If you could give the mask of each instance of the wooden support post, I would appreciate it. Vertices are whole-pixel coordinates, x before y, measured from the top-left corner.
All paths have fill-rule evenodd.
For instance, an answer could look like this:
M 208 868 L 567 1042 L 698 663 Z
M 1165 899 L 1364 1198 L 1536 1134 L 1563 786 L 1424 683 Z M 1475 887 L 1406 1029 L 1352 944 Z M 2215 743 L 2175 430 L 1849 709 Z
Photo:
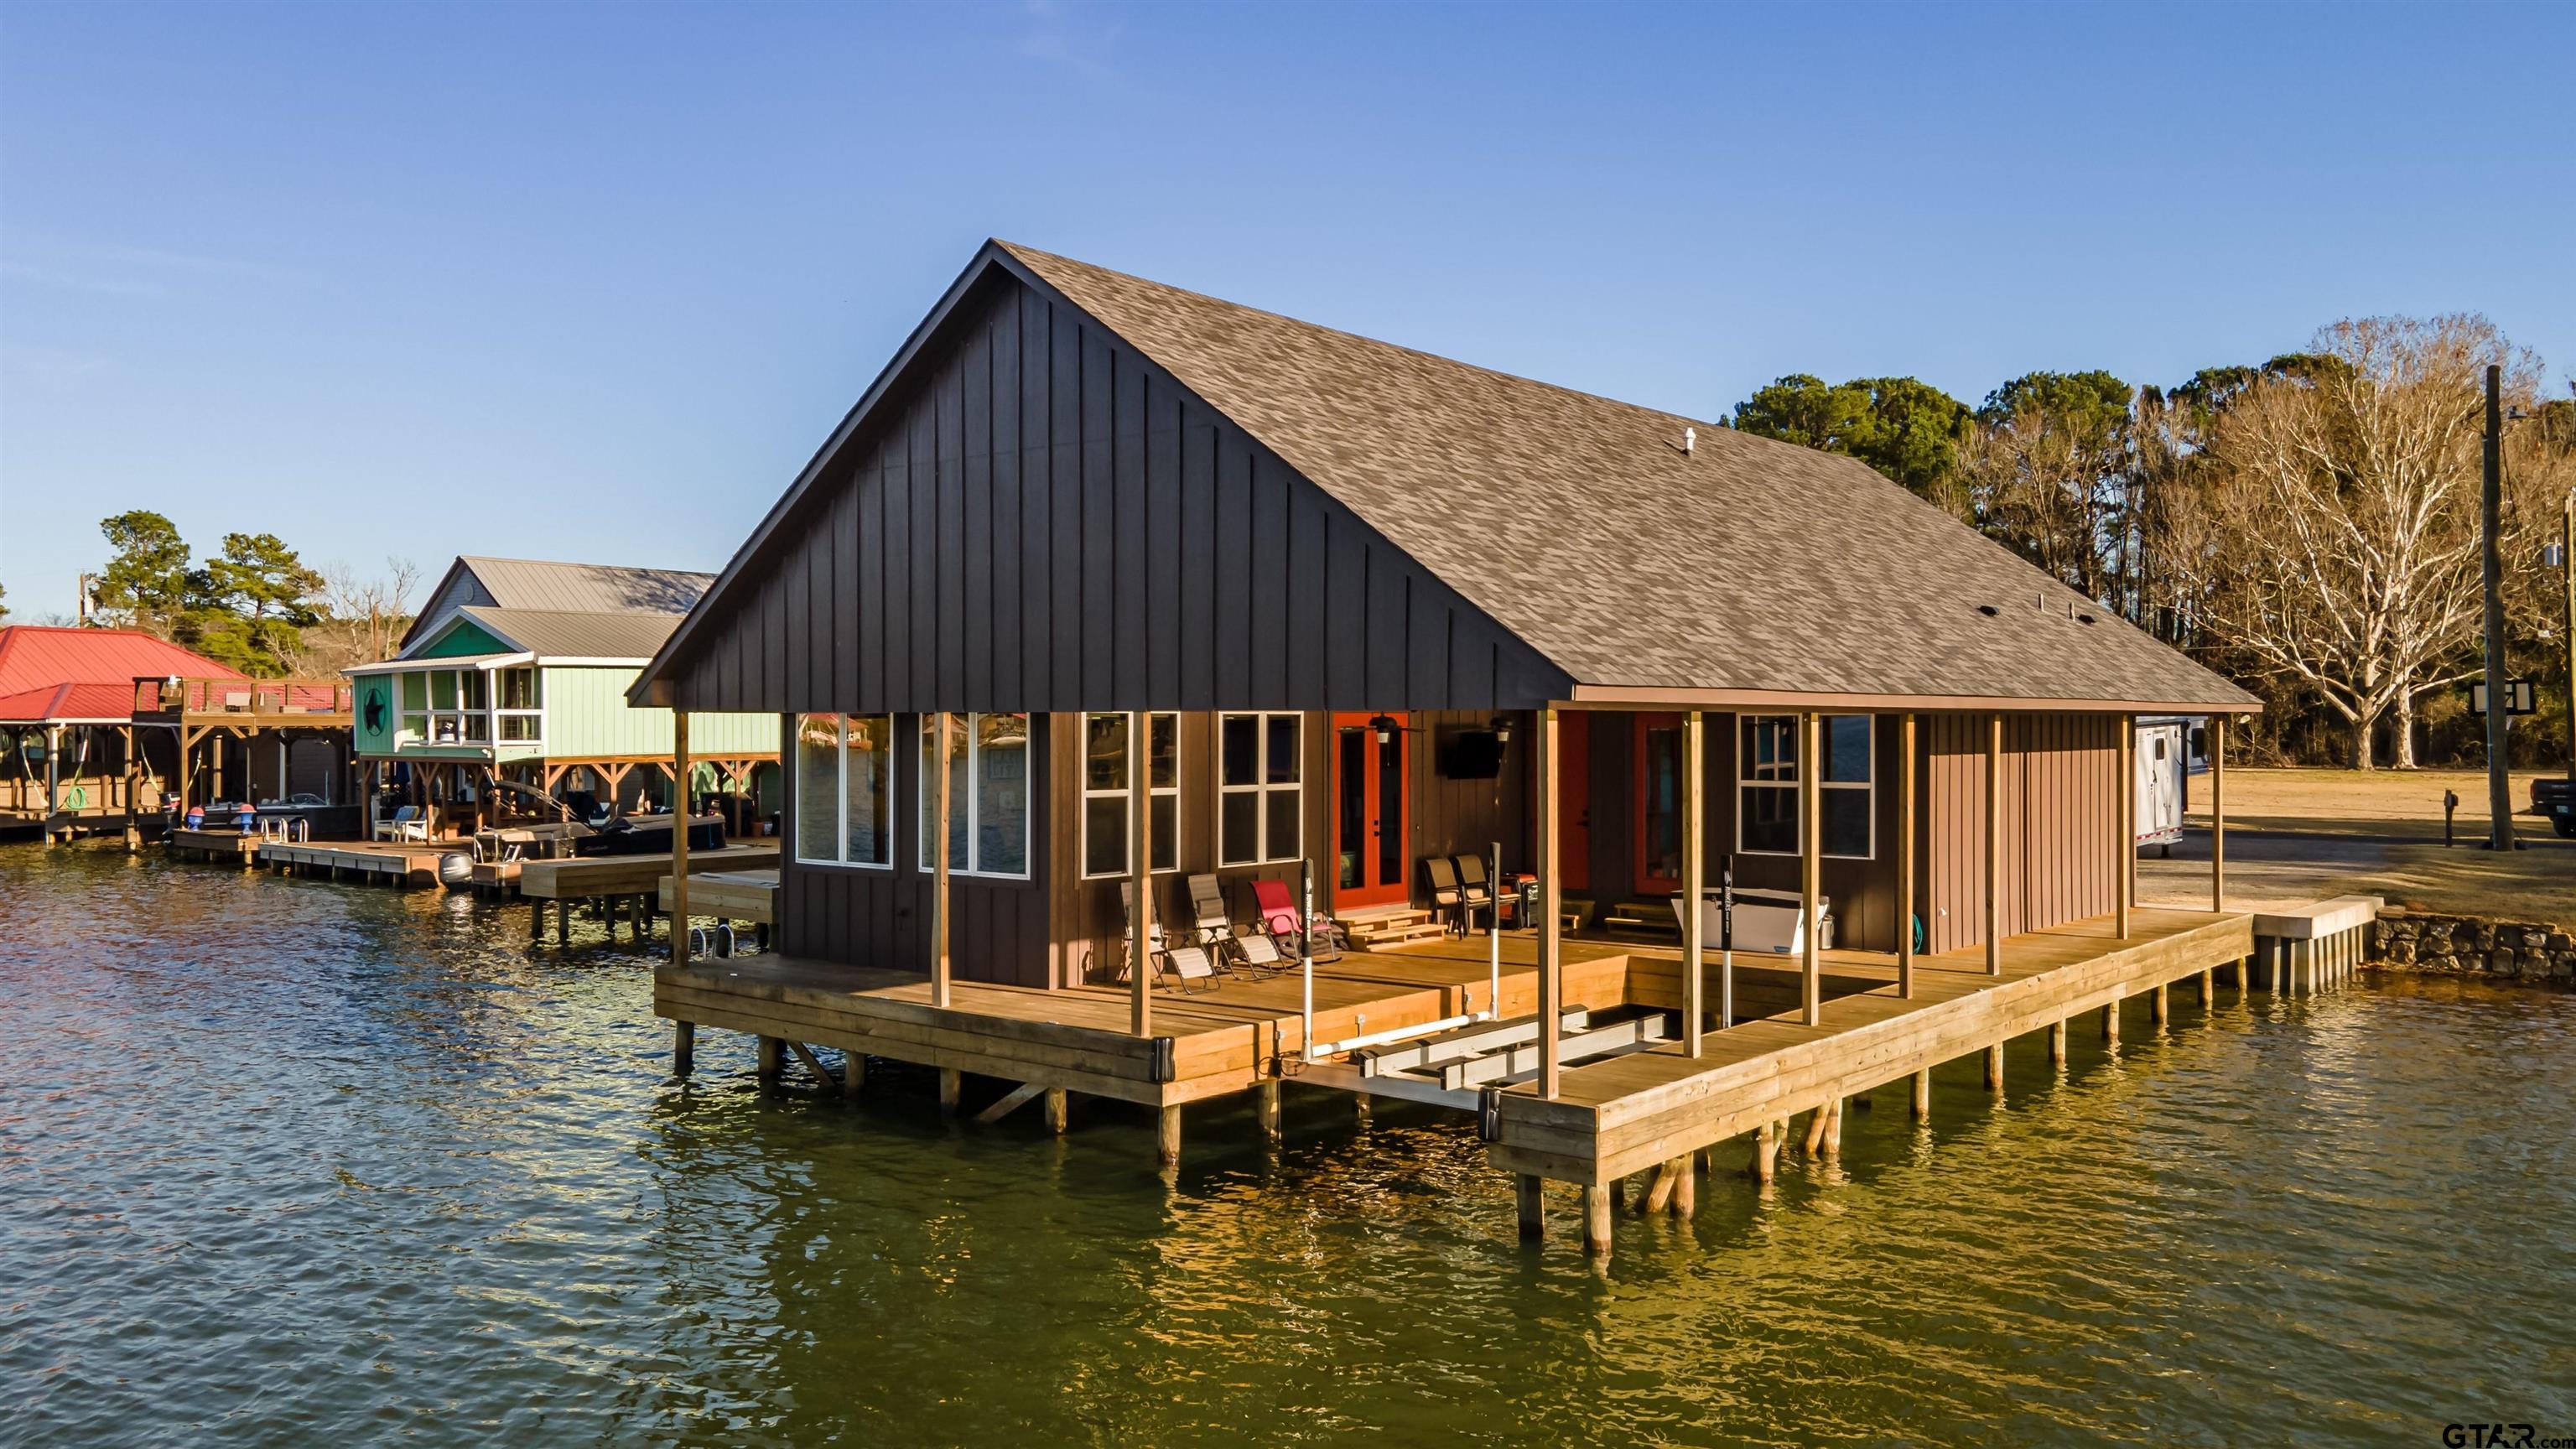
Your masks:
M 555 916 L 559 948 L 568 948 L 570 943 L 570 932 L 573 909 L 573 901 L 558 898 L 555 908 Z
M 2215 985 L 2215 972 L 2213 968 L 2204 968 L 2197 974 L 2198 986 L 2198 1005 L 2206 1011 L 2214 1005 Z
M 1365 1092 L 1353 1093 L 1355 1125 L 1364 1130 L 1372 1126 L 1372 1098 Z
M 1519 1237 L 1524 1242 L 1542 1242 L 1545 1235 L 1543 1203 L 1543 1180 L 1535 1175 L 1517 1174 L 1515 1178 L 1516 1215 Z
M 1141 1038 L 1151 1035 L 1152 930 L 1157 917 L 1151 889 L 1150 713 L 1131 711 L 1126 717 L 1131 851 L 1128 888 L 1132 897 L 1129 968 L 1131 1033 Z M 1311 1044 L 1300 1042 L 1301 1053 Z
M 1801 994 L 1803 1023 L 1812 1026 L 1821 1023 L 1821 979 L 1818 932 L 1821 883 L 1821 775 L 1823 771 L 1819 747 L 1819 718 L 1812 710 L 1800 713 L 1797 772 L 1799 795 L 1801 908 Z
M 2225 716 L 2211 716 L 2210 723 L 2211 845 L 2212 865 L 2212 912 L 2224 912 L 2226 908 L 2224 849 L 2225 821 L 2225 758 L 2227 723 Z
M 1182 1135 L 1182 1109 L 1177 1105 L 1165 1105 L 1159 1109 L 1157 1143 L 1159 1164 L 1165 1168 L 1173 1168 L 1179 1165 Z
M 2167 1024 L 2169 1015 L 2168 984 L 2160 983 L 2153 988 L 2151 995 L 2151 1023 L 2160 1028 Z
M 1749 1171 L 1757 1183 L 1766 1184 L 1773 1182 L 1776 1176 L 1777 1160 L 1781 1144 L 1781 1136 L 1775 1123 L 1766 1120 L 1757 1130 L 1754 1152 Z
M 1538 865 L 1541 877 L 1541 906 L 1538 941 L 1539 1057 L 1538 1094 L 1543 1098 L 1556 1098 L 1561 1090 L 1562 943 L 1561 836 L 1560 804 L 1562 768 L 1558 711 L 1552 706 L 1539 710 L 1538 802 Z
M 1639 1195 L 1636 1211 L 1640 1217 L 1668 1211 L 1677 1181 L 1688 1174 L 1685 1166 L 1677 1171 L 1676 1161 L 1668 1160 L 1657 1165 L 1647 1190 Z
M 1705 937 L 1703 897 L 1706 880 L 1705 774 L 1705 712 L 1693 710 L 1685 717 L 1683 759 L 1683 929 L 1684 943 L 1683 1022 L 1685 1055 L 1696 1059 L 1703 1054 Z
M 2115 787 L 2114 887 L 2115 891 L 2115 937 L 2125 941 L 2131 934 L 2130 917 L 2134 894 L 2136 765 L 2134 716 L 2122 715 L 2117 722 L 2119 746 Z
M 784 1053 L 782 1039 L 772 1036 L 762 1035 L 757 1038 L 757 1076 L 764 1082 L 775 1080 L 782 1070 Z
M 1828 1102 L 1825 1112 L 1826 1122 L 1822 1145 L 1822 1155 L 1827 1160 L 1838 1160 L 1845 1112 L 1845 1098 L 1838 1096 Z
M 1592 1257 L 1605 1259 L 1611 1255 L 1613 1211 L 1610 1186 L 1585 1186 L 1582 1190 L 1583 1208 L 1583 1248 Z
M 545 903 L 543 899 L 530 897 L 530 940 L 532 944 L 541 943 L 544 935 Z
M 1675 1216 L 1688 1220 L 1696 1215 L 1696 1175 L 1692 1158 L 1687 1156 L 1679 1160 L 1671 1201 L 1671 1211 Z
M 1909 712 L 1900 718 L 1898 830 L 1896 857 L 1897 885 L 1897 963 L 1899 996 L 1910 1000 L 1914 995 L 1916 897 L 1917 778 L 1917 716 Z
M 1069 1129 L 1069 1091 L 1059 1088 L 1046 1090 L 1042 1104 L 1042 1115 L 1045 1128 L 1052 1135 L 1063 1136 Z
M 2050 1025 L 2049 1032 L 2049 1063 L 2054 1068 L 2061 1068 L 2066 1065 L 2068 1053 L 2068 1033 L 2066 1021 L 2061 1018 Z
M 1802 1147 L 1803 1155 L 1811 1159 L 1820 1155 L 1828 1126 L 1828 1111 L 1825 1105 L 1819 1105 L 1811 1114 Z
M 931 932 L 931 1005 L 936 1009 L 950 1006 L 951 844 L 953 776 L 950 712 L 938 712 L 934 757 L 936 777 L 934 830 L 936 839 Z M 1141 942 L 1146 933 L 1141 924 L 1136 934 Z
M 692 1074 L 694 1061 L 695 1024 L 688 1021 L 675 1021 L 674 1026 L 674 1072 L 678 1077 L 685 1078 Z
M 845 1094 L 855 1097 L 865 1085 L 867 1070 L 865 1054 L 855 1048 L 847 1048 L 844 1053 L 842 1083 Z
M 809 1046 L 801 1040 L 789 1038 L 786 1043 L 798 1060 L 826 1087 L 837 1089 L 839 1085 L 836 1076 L 825 1068 Z
M 1257 1122 L 1264 1142 L 1277 1144 L 1281 1138 L 1281 1084 L 1274 1078 L 1258 1082 L 1254 1092 Z
M 1040 1097 L 1047 1090 L 1039 1083 L 1023 1083 L 989 1105 L 977 1114 L 973 1120 L 978 1125 L 992 1125 L 1027 1103 Z
M 2102 1034 L 2106 1045 L 2116 1046 L 2120 1039 L 2120 1002 L 2116 998 L 2101 1008 Z
M 671 963 L 675 967 L 686 966 L 690 962 L 688 820 L 685 808 L 690 765 L 689 754 L 688 713 L 675 705 L 672 712 L 674 778 L 681 783 L 674 800 L 672 843 Z M 558 907 L 559 918 L 565 913 Z
M 1988 1045 L 1984 1052 L 1984 1085 L 1990 1093 L 2001 1093 L 2004 1086 L 2005 1064 L 2005 1048 L 2001 1040 Z
M 2000 890 L 2001 858 L 2001 788 L 2003 715 L 1990 714 L 1984 778 L 1984 839 L 1983 923 L 1986 974 L 2002 975 Z
M 1910 1115 L 1915 1122 L 1928 1122 L 1931 1114 L 1932 1084 L 1931 1072 L 1927 1069 L 1917 1071 L 1912 1078 L 1910 1097 Z
M 942 1115 L 951 1115 L 958 1110 L 962 1099 L 962 1070 L 954 1068 L 941 1068 L 938 1077 L 938 1105 Z

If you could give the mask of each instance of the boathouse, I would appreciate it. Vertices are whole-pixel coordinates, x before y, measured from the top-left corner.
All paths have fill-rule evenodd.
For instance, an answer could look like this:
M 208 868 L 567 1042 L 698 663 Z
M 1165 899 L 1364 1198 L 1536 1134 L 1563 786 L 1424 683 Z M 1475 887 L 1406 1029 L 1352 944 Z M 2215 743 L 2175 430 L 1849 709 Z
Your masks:
M 635 681 L 635 703 L 766 717 L 788 763 L 775 956 L 673 965 L 656 984 L 686 1060 L 696 1023 L 756 1033 L 770 1068 L 810 1043 L 940 1066 L 950 1104 L 970 1072 L 1016 1084 L 986 1115 L 1039 1095 L 1060 1127 L 1068 1091 L 1157 1105 L 1169 1159 L 1185 1102 L 1252 1090 L 1272 1123 L 1282 1078 L 1475 1111 L 1495 1164 L 1522 1177 L 1524 1227 L 1536 1231 L 1543 1178 L 1583 1188 L 1585 1241 L 1606 1250 L 1608 1193 L 1632 1172 L 1684 1179 L 1699 1148 L 1785 1119 L 2065 1020 L 2247 955 L 2247 918 L 2226 912 L 2219 869 L 2209 912 L 2135 908 L 2128 740 L 2139 713 L 2225 718 L 2256 701 L 1858 462 L 1451 361 L 996 241 L 979 252 Z M 1268 881 L 1354 928 L 1339 958 L 1273 973 L 1225 942 L 1280 902 Z M 1686 886 L 1739 890 L 1743 921 L 1675 906 Z M 1130 931 L 1127 898 L 1150 901 L 1156 929 Z
M 469 833 L 481 825 L 547 813 L 545 801 L 587 796 L 607 808 L 667 807 L 673 742 L 670 711 L 629 704 L 626 689 L 713 577 L 684 571 L 464 556 L 452 563 L 404 636 L 394 660 L 345 670 L 355 686 L 354 750 L 372 776 L 371 799 L 394 794 L 425 812 L 433 834 Z M 769 812 L 779 740 L 774 714 L 702 718 L 695 770 L 697 794 L 732 800 L 737 832 L 756 835 Z

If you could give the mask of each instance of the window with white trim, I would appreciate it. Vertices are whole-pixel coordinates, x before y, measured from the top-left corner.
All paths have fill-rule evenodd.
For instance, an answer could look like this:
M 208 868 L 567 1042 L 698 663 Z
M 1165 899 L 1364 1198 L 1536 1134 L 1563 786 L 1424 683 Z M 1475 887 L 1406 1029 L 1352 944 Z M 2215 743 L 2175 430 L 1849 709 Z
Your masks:
M 1084 878 L 1118 877 L 1130 874 L 1133 858 L 1129 840 L 1133 805 L 1128 713 L 1100 712 L 1085 715 L 1081 857 Z M 1180 861 L 1179 716 L 1175 713 L 1151 713 L 1147 717 L 1152 868 L 1156 872 L 1176 871 Z
M 951 874 L 1023 879 L 1029 876 L 1029 715 L 995 713 L 952 716 L 948 731 L 951 802 L 949 842 Z M 937 763 L 935 757 L 939 716 L 920 717 L 920 870 L 936 870 Z
M 880 868 L 891 867 L 892 718 L 886 715 L 861 716 L 799 715 L 794 763 L 796 809 L 794 851 L 799 863 Z
M 1219 864 L 1225 866 L 1258 864 L 1299 859 L 1302 851 L 1302 716 L 1295 713 L 1232 713 L 1219 715 Z
M 1801 848 L 1799 813 L 1799 719 L 1793 715 L 1742 717 L 1739 728 L 1738 751 L 1739 782 L 1736 846 L 1741 853 L 1797 855 Z M 1831 858 L 1874 859 L 1874 715 L 1832 715 L 1819 718 L 1823 770 L 1818 780 L 1821 822 L 1820 854 Z

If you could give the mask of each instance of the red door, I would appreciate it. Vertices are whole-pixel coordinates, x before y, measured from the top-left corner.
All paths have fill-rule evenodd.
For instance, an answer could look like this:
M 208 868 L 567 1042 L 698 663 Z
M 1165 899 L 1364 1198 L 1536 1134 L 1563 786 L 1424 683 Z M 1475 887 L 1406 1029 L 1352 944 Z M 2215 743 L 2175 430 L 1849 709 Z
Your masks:
M 1409 744 L 1402 717 L 1339 712 L 1333 716 L 1334 905 L 1337 910 L 1404 903 L 1409 900 Z
M 1559 752 L 1559 842 L 1561 890 L 1582 892 L 1589 889 L 1588 869 L 1591 827 L 1589 806 L 1590 712 L 1568 709 L 1558 714 Z
M 1680 889 L 1683 870 L 1682 802 L 1684 738 L 1684 716 L 1677 713 L 1642 713 L 1634 716 L 1633 776 L 1635 781 L 1633 858 L 1637 864 L 1637 884 L 1641 892 L 1675 892 Z

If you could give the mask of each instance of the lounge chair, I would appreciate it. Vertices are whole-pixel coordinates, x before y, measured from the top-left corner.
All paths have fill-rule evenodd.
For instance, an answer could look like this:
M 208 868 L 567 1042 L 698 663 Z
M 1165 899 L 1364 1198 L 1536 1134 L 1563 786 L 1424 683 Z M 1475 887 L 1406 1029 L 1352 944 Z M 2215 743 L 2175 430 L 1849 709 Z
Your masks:
M 1337 960 L 1348 947 L 1348 933 L 1338 922 L 1318 914 L 1310 931 L 1284 880 L 1256 879 L 1253 883 L 1256 904 L 1262 918 L 1262 928 L 1290 958 L 1306 955 L 1310 933 L 1313 958 L 1324 961 Z
M 1187 881 L 1199 940 L 1214 947 L 1222 961 L 1230 959 L 1231 967 L 1221 966 L 1255 980 L 1275 975 L 1288 964 L 1275 942 L 1255 924 L 1238 924 L 1232 919 L 1218 876 L 1210 873 L 1190 876 Z
M 1422 858 L 1421 866 L 1431 907 L 1441 921 L 1444 934 L 1455 937 L 1465 935 L 1466 915 L 1459 878 L 1451 859 L 1433 854 Z
M 1452 861 L 1460 883 L 1460 905 L 1464 925 L 1471 930 L 1479 912 L 1490 913 L 1496 909 L 1497 901 L 1494 884 L 1487 871 L 1485 857 L 1475 854 L 1455 856 Z
M 1147 920 L 1148 956 L 1158 973 L 1171 979 L 1165 984 L 1187 995 L 1198 988 L 1191 983 L 1204 982 L 1214 986 L 1217 973 L 1213 958 L 1204 946 L 1193 944 L 1177 945 L 1170 942 L 1158 918 Z M 1132 881 L 1120 881 L 1119 891 L 1126 924 L 1121 937 L 1122 943 L 1133 943 L 1137 912 Z M 1129 952 L 1122 950 L 1115 980 L 1122 985 L 1132 980 Z
M 374 828 L 374 839 L 381 841 L 428 841 L 428 825 L 419 806 L 405 805 L 397 809 L 391 820 L 379 821 Z

